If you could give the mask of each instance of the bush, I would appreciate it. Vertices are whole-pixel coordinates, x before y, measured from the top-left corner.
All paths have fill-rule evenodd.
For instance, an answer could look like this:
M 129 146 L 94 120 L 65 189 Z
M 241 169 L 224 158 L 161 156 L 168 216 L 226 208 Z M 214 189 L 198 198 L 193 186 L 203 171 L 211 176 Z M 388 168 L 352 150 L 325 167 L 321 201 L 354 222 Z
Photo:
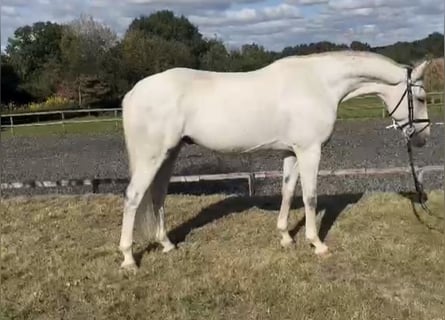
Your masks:
M 72 108 L 75 104 L 75 102 L 71 100 L 64 98 L 56 96 L 52 96 L 48 98 L 47 99 L 47 100 L 41 103 L 32 103 L 28 104 L 28 107 L 29 111 L 36 112 L 41 111 L 54 110 L 58 110 Z
M 428 92 L 440 92 L 444 90 L 444 58 L 439 58 L 433 60 L 431 64 L 427 67 L 426 72 L 424 78 L 424 83 L 425 87 Z

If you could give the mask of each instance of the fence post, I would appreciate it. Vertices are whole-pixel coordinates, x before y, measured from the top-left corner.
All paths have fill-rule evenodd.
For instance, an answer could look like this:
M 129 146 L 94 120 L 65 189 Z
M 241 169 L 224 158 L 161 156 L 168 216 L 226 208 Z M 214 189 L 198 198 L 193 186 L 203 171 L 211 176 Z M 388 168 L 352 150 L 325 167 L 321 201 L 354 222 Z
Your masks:
M 117 110 L 115 108 L 114 112 L 115 122 L 114 120 L 115 126 L 116 130 L 118 127 L 118 123 L 117 118 L 118 118 L 117 114 Z
M 94 194 L 98 193 L 99 189 L 99 181 L 96 179 L 92 179 L 92 193 Z
M 255 193 L 255 177 L 254 173 L 250 173 L 252 174 L 249 174 L 248 180 L 249 188 L 249 196 L 253 196 Z
M 11 132 L 13 136 L 14 134 L 14 127 L 13 118 L 14 117 L 10 116 L 10 122 Z
M 66 133 L 65 120 L 64 113 L 65 112 L 61 111 L 62 125 L 63 129 L 63 133 Z

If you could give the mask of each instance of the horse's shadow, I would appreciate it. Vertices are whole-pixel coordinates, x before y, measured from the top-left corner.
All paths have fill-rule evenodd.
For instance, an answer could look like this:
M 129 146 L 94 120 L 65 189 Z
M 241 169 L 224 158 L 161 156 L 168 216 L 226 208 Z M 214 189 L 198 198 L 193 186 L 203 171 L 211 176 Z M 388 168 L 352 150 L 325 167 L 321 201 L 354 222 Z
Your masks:
M 230 197 L 215 203 L 203 209 L 194 217 L 190 219 L 168 232 L 168 235 L 172 242 L 177 245 L 185 241 L 186 237 L 195 229 L 197 229 L 233 213 L 239 213 L 249 209 L 255 207 L 265 210 L 277 215 L 281 202 L 281 195 L 273 195 L 275 196 Z M 319 236 L 322 241 L 325 239 L 329 231 L 341 213 L 351 204 L 358 202 L 362 198 L 363 193 L 355 194 L 325 195 L 318 196 L 317 213 L 324 211 L 324 215 L 321 219 L 319 230 Z M 293 238 L 305 224 L 304 216 L 290 231 L 290 234 Z M 138 265 L 144 253 L 155 249 L 158 245 L 150 245 L 142 251 L 135 254 Z M 293 209 L 303 208 L 303 202 L 301 197 L 295 197 L 291 207 Z
M 276 195 L 274 196 L 234 197 L 227 198 L 205 208 L 194 217 L 173 229 L 169 232 L 169 236 L 172 241 L 177 244 L 183 242 L 189 233 L 193 230 L 199 228 L 233 213 L 239 213 L 254 207 L 269 211 L 273 211 L 273 214 L 278 214 L 281 202 L 281 196 Z M 325 211 L 320 223 L 319 236 L 321 240 L 325 239 L 328 233 L 335 221 L 343 210 L 350 204 L 355 203 L 362 198 L 362 194 L 343 194 L 345 195 L 319 196 L 318 199 L 317 212 Z M 295 236 L 306 221 L 303 217 L 290 232 L 291 236 Z M 301 197 L 295 197 L 291 209 L 298 209 L 303 207 L 303 202 Z

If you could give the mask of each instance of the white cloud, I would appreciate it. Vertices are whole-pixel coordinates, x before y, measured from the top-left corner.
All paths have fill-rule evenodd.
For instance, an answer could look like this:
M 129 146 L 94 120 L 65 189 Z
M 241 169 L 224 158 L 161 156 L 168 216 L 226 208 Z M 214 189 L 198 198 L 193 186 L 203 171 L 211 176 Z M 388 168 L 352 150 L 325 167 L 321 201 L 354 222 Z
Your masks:
M 17 10 L 16 7 L 12 6 L 2 6 L 1 9 L 1 15 L 4 16 L 15 16 L 17 14 Z
M 28 3 L 30 3 L 26 0 L 3 0 L 2 2 L 2 6 L 15 6 L 17 7 L 24 6 Z
M 244 25 L 255 24 L 270 21 L 283 21 L 291 19 L 298 19 L 303 17 L 297 7 L 285 4 L 281 4 L 274 7 L 255 8 L 257 9 L 249 8 L 243 8 L 239 10 L 231 10 L 210 15 L 190 15 L 189 18 L 192 22 L 199 26 L 205 27 L 216 26 L 223 26 Z
M 367 16 L 371 14 L 373 10 L 372 8 L 355 8 L 351 10 L 350 9 L 350 13 L 354 15 Z
M 329 1 L 329 6 L 336 9 L 341 9 L 345 10 L 349 9 L 368 8 L 373 8 L 390 5 L 391 4 L 395 2 L 399 2 L 400 3 L 402 1 L 380 0 L 337 0 L 333 1 Z
M 322 4 L 326 4 L 330 1 L 328 0 L 286 0 L 285 3 L 301 5 L 313 5 Z
M 286 46 L 325 40 L 340 43 L 348 43 L 353 40 L 358 40 L 375 45 L 389 44 L 398 41 L 408 41 L 424 37 L 428 34 L 435 31 L 443 32 L 443 18 L 444 2 L 436 0 L 220 0 L 69 0 L 2 0 L 1 18 L 2 49 L 17 27 L 39 21 L 67 22 L 77 17 L 82 13 L 90 14 L 99 20 L 109 24 L 119 35 L 123 34 L 133 18 L 143 15 L 148 15 L 156 10 L 167 9 L 186 16 L 194 23 L 205 36 L 211 37 L 216 34 L 230 45 L 238 46 L 245 43 L 256 42 L 270 49 L 280 50 Z

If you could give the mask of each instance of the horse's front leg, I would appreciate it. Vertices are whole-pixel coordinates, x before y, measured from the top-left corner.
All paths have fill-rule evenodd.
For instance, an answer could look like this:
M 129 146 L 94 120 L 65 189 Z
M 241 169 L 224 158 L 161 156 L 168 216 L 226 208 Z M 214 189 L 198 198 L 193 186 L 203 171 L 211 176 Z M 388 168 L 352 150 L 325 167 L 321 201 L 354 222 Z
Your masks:
M 297 147 L 294 149 L 297 156 L 301 180 L 303 200 L 305 209 L 305 234 L 308 241 L 315 246 L 315 253 L 321 255 L 327 253 L 328 248 L 319 238 L 316 223 L 317 195 L 317 180 L 319 165 L 321 154 L 321 144 L 317 144 L 303 149 Z
M 289 154 L 291 155 L 286 156 L 283 162 L 283 170 L 282 193 L 282 200 L 280 210 L 277 221 L 277 227 L 282 237 L 280 243 L 283 247 L 287 247 L 293 243 L 293 240 L 290 235 L 288 229 L 288 222 L 289 212 L 293 198 L 296 184 L 298 180 L 298 176 L 297 159 L 294 154 Z

